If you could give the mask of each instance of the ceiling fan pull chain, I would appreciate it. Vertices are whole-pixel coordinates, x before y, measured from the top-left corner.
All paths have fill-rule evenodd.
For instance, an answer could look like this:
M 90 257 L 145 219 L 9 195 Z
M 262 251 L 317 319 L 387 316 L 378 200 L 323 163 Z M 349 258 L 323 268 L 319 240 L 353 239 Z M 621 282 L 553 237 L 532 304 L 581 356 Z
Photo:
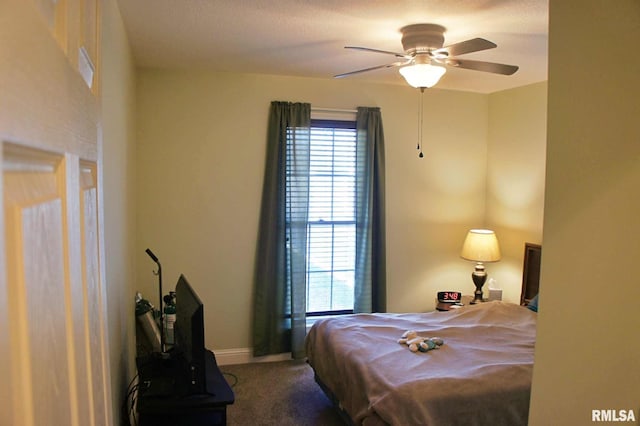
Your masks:
M 417 148 L 418 152 L 421 148 L 422 136 L 422 127 L 421 123 L 422 117 L 422 111 L 423 107 L 422 102 L 422 93 L 419 102 L 419 122 L 418 135 Z
M 419 133 L 418 131 L 419 139 L 417 147 L 419 151 L 419 158 L 423 158 L 424 156 L 422 149 L 423 141 L 422 142 L 423 134 L 423 100 L 425 87 L 421 87 L 420 90 L 421 91 L 420 96 L 419 119 Z

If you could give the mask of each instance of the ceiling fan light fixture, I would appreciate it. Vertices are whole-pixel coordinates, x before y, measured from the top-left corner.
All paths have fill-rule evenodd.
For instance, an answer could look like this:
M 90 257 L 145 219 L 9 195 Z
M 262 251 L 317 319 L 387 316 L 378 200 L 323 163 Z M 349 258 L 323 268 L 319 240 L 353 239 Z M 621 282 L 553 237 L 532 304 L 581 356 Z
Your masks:
M 408 84 L 416 88 L 430 88 L 437 84 L 441 77 L 445 74 L 446 70 L 445 67 L 429 64 L 415 64 L 400 68 L 399 70 L 400 74 L 404 77 Z

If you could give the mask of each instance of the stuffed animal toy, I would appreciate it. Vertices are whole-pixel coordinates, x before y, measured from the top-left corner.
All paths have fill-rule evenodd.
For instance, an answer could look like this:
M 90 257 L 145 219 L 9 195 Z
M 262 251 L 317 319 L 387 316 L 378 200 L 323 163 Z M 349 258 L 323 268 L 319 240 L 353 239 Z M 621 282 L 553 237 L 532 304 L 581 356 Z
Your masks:
M 437 349 L 444 344 L 443 339 L 436 337 L 427 337 L 419 336 L 416 331 L 410 330 L 404 333 L 398 341 L 398 343 L 402 344 L 406 344 L 411 352 L 426 352 L 433 349 Z

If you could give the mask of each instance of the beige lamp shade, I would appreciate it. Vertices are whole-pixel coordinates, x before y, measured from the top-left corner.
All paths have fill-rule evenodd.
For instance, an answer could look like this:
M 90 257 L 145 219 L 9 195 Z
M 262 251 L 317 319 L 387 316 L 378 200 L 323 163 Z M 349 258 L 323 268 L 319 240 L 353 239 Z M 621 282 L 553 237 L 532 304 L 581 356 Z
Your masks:
M 460 256 L 467 260 L 479 262 L 495 262 L 500 260 L 501 256 L 498 241 L 494 231 L 485 229 L 471 229 L 468 233 L 464 242 Z

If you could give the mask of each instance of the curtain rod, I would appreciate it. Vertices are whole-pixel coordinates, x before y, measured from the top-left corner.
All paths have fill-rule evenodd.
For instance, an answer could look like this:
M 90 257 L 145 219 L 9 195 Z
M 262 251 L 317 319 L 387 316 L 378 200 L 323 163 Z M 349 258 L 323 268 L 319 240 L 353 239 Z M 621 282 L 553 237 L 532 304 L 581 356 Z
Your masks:
M 315 107 L 311 107 L 312 112 L 313 111 L 320 112 L 326 112 L 347 113 L 357 113 L 357 109 L 345 109 L 327 108 Z

